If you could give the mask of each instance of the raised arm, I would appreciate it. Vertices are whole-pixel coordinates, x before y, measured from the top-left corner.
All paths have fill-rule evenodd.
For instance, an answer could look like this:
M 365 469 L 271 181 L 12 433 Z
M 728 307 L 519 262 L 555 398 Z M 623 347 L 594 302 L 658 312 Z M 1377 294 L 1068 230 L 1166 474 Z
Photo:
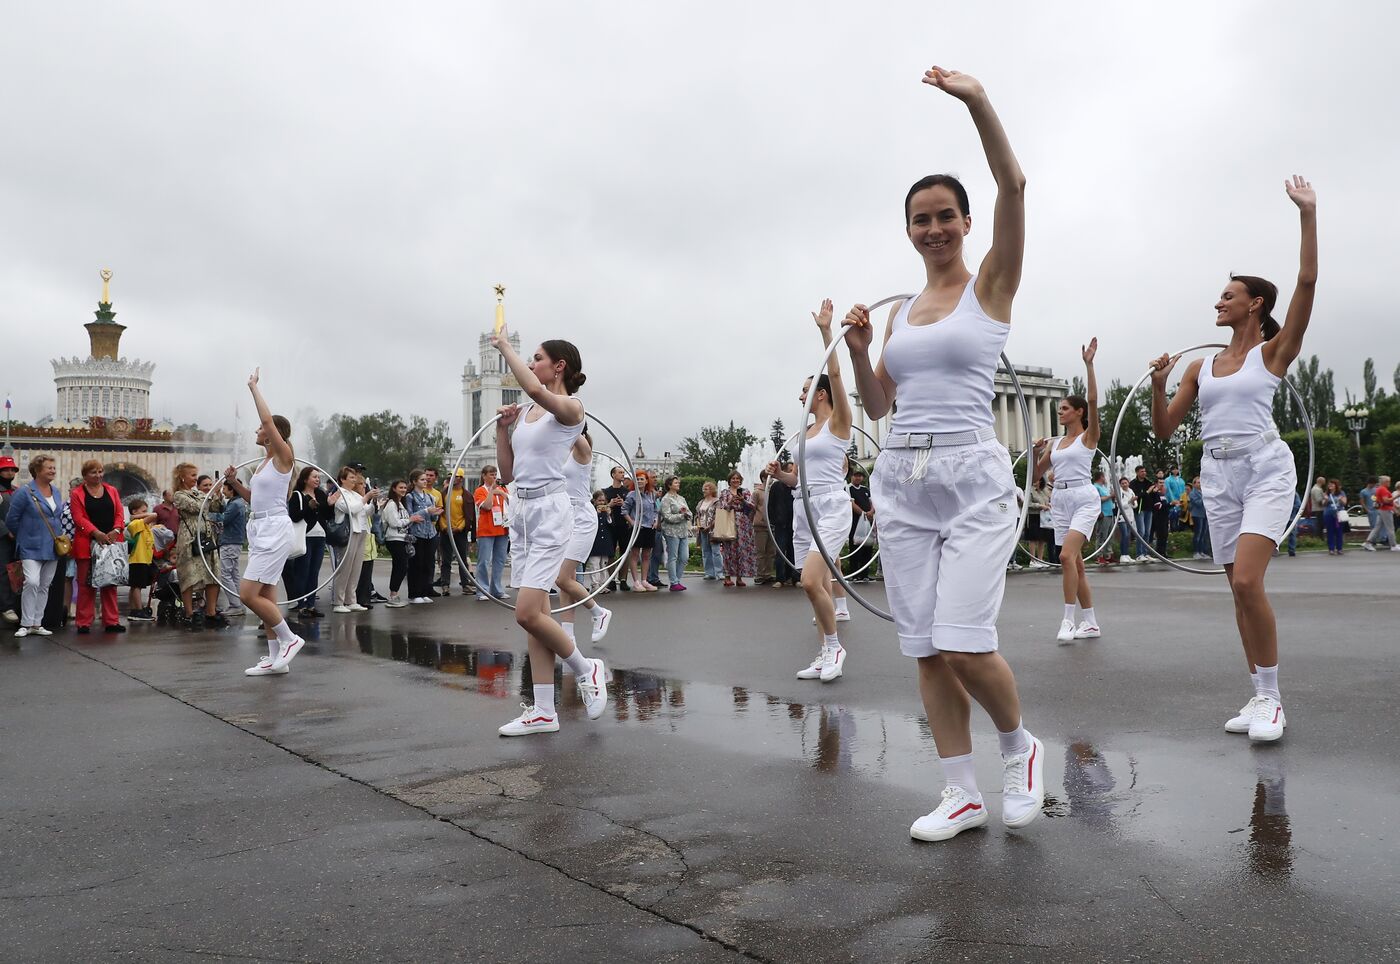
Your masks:
M 1153 361 L 1151 417 L 1153 431 L 1158 439 L 1165 440 L 1178 428 L 1198 395 L 1198 376 L 1202 362 L 1199 358 L 1188 365 L 1175 395 L 1169 405 L 1166 398 L 1166 379 L 1180 356 L 1170 356 L 1165 353 Z
M 1300 265 L 1295 290 L 1286 314 L 1284 325 L 1277 335 L 1266 343 L 1263 351 L 1266 367 L 1281 378 L 1301 351 L 1303 339 L 1310 321 L 1318 272 L 1318 252 L 1315 193 L 1310 183 L 1296 174 L 1291 181 L 1284 181 L 1289 198 L 1299 207 L 1301 232 Z
M 492 344 L 501 354 L 521 388 L 531 400 L 552 414 L 563 425 L 576 425 L 583 421 L 584 413 L 582 402 L 573 396 L 556 394 L 547 389 L 524 360 L 514 350 L 510 343 L 508 330 L 503 324 L 490 338 Z
M 827 366 L 827 373 L 831 388 L 833 412 L 831 418 L 832 429 L 839 435 L 847 435 L 853 421 L 853 414 L 848 393 L 845 389 L 840 367 L 839 351 L 831 353 Z M 832 324 L 833 304 L 830 299 L 824 299 L 820 309 L 811 314 L 819 329 L 824 347 L 830 349 L 832 338 Z
M 954 96 L 967 106 L 979 134 L 986 159 L 998 189 L 994 212 L 992 245 L 979 270 L 976 292 L 981 303 L 992 317 L 1009 322 L 1011 305 L 1021 279 L 1025 233 L 1024 193 L 1026 180 L 998 116 L 980 82 L 968 75 L 934 66 L 924 74 L 924 82 Z
M 239 480 L 236 467 L 229 465 L 224 472 L 224 481 L 242 498 L 246 501 L 251 502 L 251 494 L 250 489 Z
M 1090 448 L 1096 448 L 1100 439 L 1101 432 L 1100 417 L 1098 407 L 1098 395 L 1095 371 L 1093 362 L 1097 352 L 1097 338 L 1093 337 L 1087 347 L 1082 347 L 1082 357 L 1086 367 L 1086 398 L 1088 411 L 1083 443 Z
M 279 472 L 288 472 L 293 468 L 295 459 L 291 446 L 282 436 L 273 419 L 273 415 L 261 394 L 259 386 L 260 368 L 257 368 L 248 380 L 248 386 L 253 397 L 260 423 L 264 431 L 268 451 L 272 454 L 274 465 Z
M 1051 462 L 1050 455 L 1052 448 L 1056 444 L 1055 440 L 1042 438 L 1033 443 L 1031 456 L 1032 464 L 1032 470 L 1031 485 L 1036 484 L 1043 475 L 1049 470 Z
M 514 404 L 499 407 L 497 413 L 499 418 L 496 424 L 496 439 L 498 478 L 498 483 L 507 484 L 513 479 L 513 447 L 510 434 L 510 428 L 518 419 L 521 406 Z
M 851 329 L 846 336 L 846 345 L 850 353 L 854 375 L 863 410 L 873 419 L 879 419 L 889 412 L 895 399 L 896 386 L 885 370 L 882 360 L 872 367 L 869 357 L 869 350 L 873 337 L 873 325 L 866 306 L 857 304 L 845 316 L 841 325 Z M 887 322 L 884 341 L 888 342 L 892 329 L 893 320 L 903 302 L 892 305 Z

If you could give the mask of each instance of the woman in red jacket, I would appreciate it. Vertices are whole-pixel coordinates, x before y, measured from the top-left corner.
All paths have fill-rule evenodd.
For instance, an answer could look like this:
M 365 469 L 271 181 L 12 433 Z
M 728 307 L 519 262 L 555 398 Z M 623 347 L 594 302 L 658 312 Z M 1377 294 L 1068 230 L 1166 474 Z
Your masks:
M 82 465 L 82 482 L 71 493 L 71 512 L 74 524 L 73 555 L 77 563 L 76 580 L 78 589 L 76 618 L 77 634 L 90 633 L 94 614 L 94 593 L 100 593 L 104 632 L 121 634 L 127 630 L 119 621 L 117 588 L 113 586 L 95 590 L 89 584 L 89 574 L 94 546 L 121 545 L 125 553 L 124 518 L 123 508 L 117 489 L 103 481 L 103 464 L 92 458 Z

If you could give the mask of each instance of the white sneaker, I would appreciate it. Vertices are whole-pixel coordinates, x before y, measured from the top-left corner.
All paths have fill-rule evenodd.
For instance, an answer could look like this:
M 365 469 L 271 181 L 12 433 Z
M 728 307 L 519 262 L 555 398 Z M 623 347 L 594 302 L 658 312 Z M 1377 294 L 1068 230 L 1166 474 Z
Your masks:
M 1043 766 L 1044 748 L 1040 740 L 1028 734 L 1031 748 L 1025 753 L 1004 759 L 1003 812 L 1003 822 L 1007 827 L 1016 828 L 1027 826 L 1040 815 L 1044 799 Z
M 428 603 L 431 601 L 426 597 L 411 597 L 409 603 L 415 605 L 419 605 Z
M 1365 551 L 1369 551 L 1373 552 L 1377 551 L 1374 545 L 1368 542 L 1363 542 L 1360 547 Z
M 1070 619 L 1063 619 L 1056 637 L 1059 642 L 1071 642 L 1075 637 L 1075 623 Z
M 1228 720 L 1225 724 L 1225 730 L 1230 733 L 1240 734 L 1249 733 L 1250 725 L 1253 718 L 1255 705 L 1260 698 L 1256 695 L 1249 700 L 1240 710 L 1238 715 Z
M 835 613 L 835 622 L 848 622 L 852 620 L 849 612 L 841 612 L 839 611 Z M 815 616 L 812 616 L 812 625 L 817 625 L 817 620 Z
M 30 628 L 22 626 L 14 632 L 14 638 L 24 638 L 30 635 Z
M 846 657 L 846 650 L 838 644 L 835 648 L 824 648 L 820 677 L 821 682 L 830 682 L 843 675 L 844 664 Z
M 797 679 L 802 680 L 811 680 L 820 679 L 822 670 L 825 660 L 826 649 L 824 646 L 810 665 L 805 668 L 800 670 L 795 674 Z
M 1395 552 L 1400 551 L 1400 545 L 1393 545 L 1390 547 L 1390 551 Z
M 339 614 L 347 614 L 352 611 L 350 607 L 342 605 L 337 605 L 333 607 L 332 612 Z
M 13 610 L 5 610 L 0 616 L 6 622 L 13 624 L 18 624 L 20 616 Z
M 519 717 L 500 727 L 497 732 L 502 736 L 511 737 L 528 735 L 536 733 L 551 733 L 560 730 L 557 716 L 545 713 L 534 706 L 521 703 L 523 711 Z
M 589 660 L 592 665 L 592 671 L 584 677 L 576 677 L 576 684 L 585 707 L 589 720 L 597 720 L 603 713 L 608 701 L 606 669 L 602 659 L 593 658 Z
M 350 612 L 361 612 L 368 611 L 368 607 L 356 603 L 352 604 L 348 607 Z
M 42 626 L 30 627 L 29 633 L 31 634 L 48 637 L 53 635 L 53 632 Z
M 277 658 L 271 664 L 272 668 L 280 672 L 285 672 L 292 660 L 304 645 L 304 639 L 295 635 L 291 641 L 280 644 Z
M 598 605 L 591 636 L 592 642 L 596 643 L 602 640 L 607 634 L 613 612 Z
M 1287 722 L 1280 701 L 1268 696 L 1261 696 L 1256 698 L 1253 715 L 1248 730 L 1250 740 L 1258 742 L 1270 742 L 1278 740 L 1283 734 Z
M 403 608 L 410 604 L 398 596 L 392 596 L 391 596 L 386 604 L 386 608 Z
M 1086 620 L 1080 622 L 1074 633 L 1074 639 L 1080 639 L 1101 638 L 1101 631 L 1099 626 L 1092 624 Z
M 966 829 L 985 825 L 988 819 L 986 808 L 980 795 L 973 797 L 961 786 L 948 786 L 942 792 L 942 802 L 934 811 L 918 819 L 911 825 L 910 836 L 914 839 L 924 841 L 939 841 L 949 839 Z
M 245 670 L 245 676 L 281 675 L 289 672 L 289 667 L 284 664 L 280 669 L 276 668 L 272 657 L 268 656 L 260 660 L 258 664 Z

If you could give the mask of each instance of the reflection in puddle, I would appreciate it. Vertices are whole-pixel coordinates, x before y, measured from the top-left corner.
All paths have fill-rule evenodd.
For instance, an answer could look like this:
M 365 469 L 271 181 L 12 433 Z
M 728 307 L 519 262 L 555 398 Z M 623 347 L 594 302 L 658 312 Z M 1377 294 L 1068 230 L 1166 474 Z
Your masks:
M 1080 738 L 1068 745 L 1065 752 L 1064 790 L 1069 802 L 1069 814 L 1093 829 L 1116 832 L 1114 807 L 1112 795 L 1116 785 L 1115 780 L 1103 755 L 1087 740 Z
M 1246 866 L 1251 873 L 1264 878 L 1285 879 L 1291 876 L 1293 869 L 1292 833 L 1285 801 L 1285 778 L 1281 758 L 1259 761 L 1247 849 Z

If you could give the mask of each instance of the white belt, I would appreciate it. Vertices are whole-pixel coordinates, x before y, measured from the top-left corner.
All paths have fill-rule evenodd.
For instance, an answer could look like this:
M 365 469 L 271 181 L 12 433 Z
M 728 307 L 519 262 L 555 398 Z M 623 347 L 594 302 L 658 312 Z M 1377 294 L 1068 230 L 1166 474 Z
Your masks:
M 1081 480 L 1077 481 L 1069 481 L 1061 482 L 1057 481 L 1052 484 L 1053 488 L 1060 489 L 1066 489 L 1085 486 L 1093 486 L 1093 482 L 1089 480 Z
M 249 520 L 257 520 L 279 516 L 285 516 L 289 518 L 289 515 L 285 507 L 268 510 L 262 510 L 250 513 Z
M 1243 441 L 1237 441 L 1228 437 L 1205 442 L 1204 453 L 1218 460 L 1238 457 L 1246 454 L 1258 447 L 1278 440 L 1280 436 L 1277 430 L 1269 430 L 1251 439 Z
M 808 487 L 808 495 L 815 498 L 830 493 L 844 490 L 846 487 L 846 483 L 830 483 Z M 800 487 L 794 491 L 793 496 L 794 500 L 801 500 L 803 496 Z
M 922 449 L 973 444 L 995 438 L 995 430 L 989 427 L 960 432 L 942 433 L 905 433 L 888 435 L 882 445 L 883 449 Z
M 530 488 L 517 486 L 515 494 L 522 499 L 531 500 L 566 490 L 566 481 L 560 480 L 543 486 Z

